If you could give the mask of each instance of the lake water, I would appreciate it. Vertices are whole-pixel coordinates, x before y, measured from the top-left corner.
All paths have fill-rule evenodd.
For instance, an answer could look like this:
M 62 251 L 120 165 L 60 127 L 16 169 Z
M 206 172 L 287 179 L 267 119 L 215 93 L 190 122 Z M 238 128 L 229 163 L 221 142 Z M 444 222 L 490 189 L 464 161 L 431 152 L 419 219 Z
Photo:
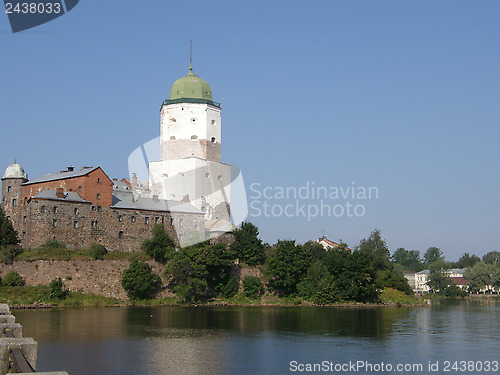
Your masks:
M 315 369 L 315 373 L 350 373 L 441 374 L 458 373 L 465 374 L 500 373 L 494 362 L 500 360 L 500 301 L 488 300 L 435 302 L 429 307 L 371 307 L 357 308 L 333 307 L 152 307 L 84 309 L 78 310 L 14 310 L 15 319 L 22 324 L 24 337 L 33 337 L 39 344 L 38 371 L 65 370 L 71 375 L 104 374 L 204 374 L 274 374 L 311 373 Z M 471 361 L 464 364 L 456 361 Z

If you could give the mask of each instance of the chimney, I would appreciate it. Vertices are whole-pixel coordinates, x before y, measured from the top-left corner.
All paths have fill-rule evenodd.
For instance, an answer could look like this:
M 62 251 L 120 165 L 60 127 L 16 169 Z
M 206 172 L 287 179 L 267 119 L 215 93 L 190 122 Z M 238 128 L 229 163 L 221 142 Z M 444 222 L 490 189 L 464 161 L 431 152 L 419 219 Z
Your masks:
M 68 166 L 67 169 L 68 172 L 73 172 L 74 171 L 74 167 L 72 166 Z
M 57 188 L 56 191 L 56 197 L 59 198 L 65 198 L 64 189 L 62 188 Z
M 132 176 L 131 181 L 132 187 L 136 187 L 137 185 L 138 180 L 137 179 L 137 173 L 132 173 Z

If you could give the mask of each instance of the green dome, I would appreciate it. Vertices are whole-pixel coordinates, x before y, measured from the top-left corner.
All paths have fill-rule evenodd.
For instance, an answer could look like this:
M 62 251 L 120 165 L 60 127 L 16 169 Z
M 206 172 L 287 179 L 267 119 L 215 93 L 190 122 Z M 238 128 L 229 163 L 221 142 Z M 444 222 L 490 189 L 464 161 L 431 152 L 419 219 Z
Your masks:
M 170 100 L 177 99 L 187 98 L 194 99 L 201 99 L 208 100 L 212 101 L 212 91 L 208 83 L 204 80 L 194 75 L 192 69 L 192 65 L 189 68 L 189 73 L 184 77 L 179 78 L 173 85 L 170 94 Z

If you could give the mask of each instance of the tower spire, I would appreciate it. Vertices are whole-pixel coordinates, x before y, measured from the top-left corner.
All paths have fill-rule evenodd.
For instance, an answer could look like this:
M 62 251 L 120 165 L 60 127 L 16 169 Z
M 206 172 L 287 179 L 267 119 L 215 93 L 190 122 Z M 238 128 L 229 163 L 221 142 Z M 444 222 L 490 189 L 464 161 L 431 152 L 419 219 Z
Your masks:
M 190 40 L 190 60 L 189 71 L 188 75 L 194 75 L 192 65 L 192 40 Z

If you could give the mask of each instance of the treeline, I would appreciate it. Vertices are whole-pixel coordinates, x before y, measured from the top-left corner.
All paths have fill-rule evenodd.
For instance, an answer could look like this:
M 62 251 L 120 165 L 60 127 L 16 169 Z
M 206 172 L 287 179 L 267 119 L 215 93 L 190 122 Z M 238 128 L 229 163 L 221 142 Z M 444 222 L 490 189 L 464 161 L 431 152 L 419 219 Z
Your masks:
M 142 249 L 157 261 L 166 264 L 166 287 L 176 294 L 181 301 L 193 303 L 220 297 L 228 300 L 239 292 L 239 262 L 258 267 L 263 271 L 264 279 L 246 276 L 243 280 L 243 295 L 252 298 L 257 298 L 267 292 L 286 298 L 293 298 L 320 304 L 327 304 L 352 301 L 370 303 L 380 302 L 380 296 L 383 288 L 392 288 L 411 296 L 412 291 L 402 273 L 391 259 L 389 250 L 379 231 L 375 230 L 354 249 L 349 249 L 345 243 L 336 248 L 327 251 L 319 243 L 310 241 L 304 244 L 298 244 L 291 240 L 278 241 L 274 246 L 265 246 L 259 238 L 258 228 L 250 223 L 243 223 L 241 227 L 234 232 L 235 242 L 229 246 L 205 242 L 178 250 L 163 227 L 159 225 L 154 227 L 152 238 L 143 242 Z M 134 261 L 123 276 L 123 285 L 130 298 L 153 298 L 161 288 L 161 279 L 152 273 L 151 269 L 146 263 Z

